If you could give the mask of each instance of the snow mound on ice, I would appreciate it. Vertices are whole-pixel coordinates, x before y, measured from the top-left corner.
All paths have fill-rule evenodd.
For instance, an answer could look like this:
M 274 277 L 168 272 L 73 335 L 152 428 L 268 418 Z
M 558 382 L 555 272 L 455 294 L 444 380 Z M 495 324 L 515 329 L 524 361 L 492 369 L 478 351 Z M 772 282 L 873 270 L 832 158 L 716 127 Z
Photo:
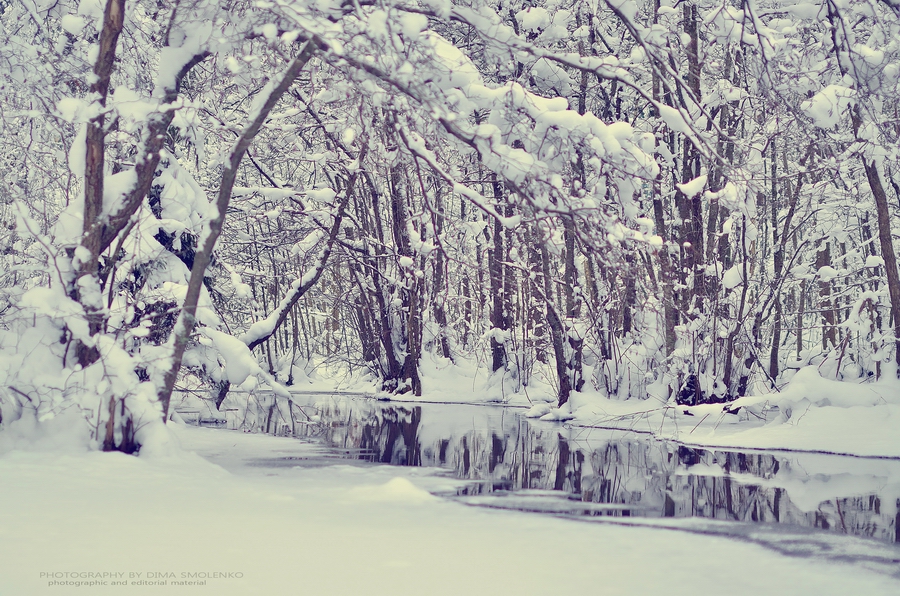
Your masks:
M 539 403 L 532 406 L 524 415 L 528 418 L 539 418 L 545 421 L 567 421 L 574 418 L 573 410 L 570 404 L 568 403 L 559 408 L 550 403 Z
M 549 403 L 539 403 L 532 406 L 524 415 L 528 418 L 539 418 L 549 413 L 553 410 L 554 406 Z
M 356 487 L 350 491 L 352 497 L 358 500 L 384 502 L 413 503 L 422 503 L 435 500 L 437 497 L 415 485 L 407 479 L 402 477 L 395 477 L 386 483 L 379 485 L 372 485 Z

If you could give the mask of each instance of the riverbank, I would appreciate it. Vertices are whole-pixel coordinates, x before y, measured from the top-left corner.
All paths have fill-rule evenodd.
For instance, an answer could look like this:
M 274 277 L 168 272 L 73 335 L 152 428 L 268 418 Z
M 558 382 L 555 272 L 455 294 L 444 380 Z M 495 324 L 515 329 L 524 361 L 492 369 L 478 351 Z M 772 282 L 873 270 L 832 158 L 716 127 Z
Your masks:
M 535 407 L 530 415 L 544 415 L 542 410 L 548 410 L 548 418 L 569 418 L 568 423 L 579 426 L 595 426 L 651 433 L 655 436 L 691 445 L 707 447 L 801 451 L 872 457 L 900 458 L 900 381 L 890 380 L 861 384 L 823 379 L 814 366 L 799 371 L 788 385 L 777 392 L 743 397 L 726 404 L 709 404 L 694 406 L 679 406 L 655 396 L 642 400 L 611 401 L 600 395 L 587 393 L 573 396 L 569 407 L 558 410 L 544 406 Z
M 313 375 L 291 389 L 326 393 L 348 391 L 401 403 L 463 403 L 498 404 L 529 409 L 529 416 L 576 426 L 610 428 L 645 433 L 693 446 L 818 452 L 857 456 L 900 458 L 900 381 L 892 380 L 887 372 L 880 381 L 863 383 L 830 380 L 821 377 L 817 368 L 812 366 L 801 369 L 779 391 L 746 396 L 727 404 L 679 406 L 651 386 L 646 399 L 610 399 L 589 387 L 583 392 L 573 394 L 568 404 L 561 408 L 555 406 L 555 390 L 545 375 L 535 374 L 529 387 L 518 387 L 513 379 L 491 374 L 475 361 L 461 360 L 456 363 L 426 355 L 422 361 L 423 396 L 395 395 L 378 392 L 376 384 L 364 377 L 349 375 Z

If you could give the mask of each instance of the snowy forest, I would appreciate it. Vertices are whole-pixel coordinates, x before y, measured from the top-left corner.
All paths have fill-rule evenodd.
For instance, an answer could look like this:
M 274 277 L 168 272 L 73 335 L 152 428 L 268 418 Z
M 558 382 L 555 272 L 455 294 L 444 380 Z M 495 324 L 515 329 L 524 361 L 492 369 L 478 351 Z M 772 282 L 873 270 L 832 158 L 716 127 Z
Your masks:
M 318 366 L 368 378 L 382 393 L 421 395 L 430 378 L 422 363 L 477 364 L 514 394 L 543 382 L 560 408 L 578 393 L 692 406 L 778 392 L 804 367 L 814 366 L 823 379 L 858 384 L 896 377 L 900 360 L 900 282 L 894 243 L 900 228 L 900 6 L 898 0 L 258 0 L 0 0 L 0 425 L 33 413 L 40 421 L 70 410 L 85 418 L 98 448 L 134 453 L 164 424 L 176 386 L 202 387 L 219 407 L 234 388 L 266 387 L 283 396 Z

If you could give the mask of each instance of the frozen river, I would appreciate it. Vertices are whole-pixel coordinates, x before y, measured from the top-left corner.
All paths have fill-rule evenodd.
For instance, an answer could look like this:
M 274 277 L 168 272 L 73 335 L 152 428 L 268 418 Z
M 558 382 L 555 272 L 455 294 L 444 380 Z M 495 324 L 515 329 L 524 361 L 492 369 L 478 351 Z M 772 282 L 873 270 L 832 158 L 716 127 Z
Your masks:
M 144 596 L 310 594 L 410 596 L 593 594 L 686 596 L 784 594 L 816 596 L 900 594 L 900 550 L 897 543 L 898 461 L 793 453 L 699 450 L 621 431 L 575 428 L 523 418 L 521 409 L 480 406 L 386 403 L 346 396 L 298 395 L 291 411 L 250 400 L 249 416 L 232 409 L 227 425 L 289 436 L 169 425 L 139 457 L 92 451 L 74 435 L 67 444 L 58 433 L 45 437 L 26 425 L 12 425 L 0 464 L 0 595 L 137 594 Z M 184 410 L 183 419 L 203 422 L 201 415 Z
M 288 413 L 250 400 L 249 416 L 232 410 L 228 426 L 251 428 L 314 442 L 318 448 L 298 456 L 257 459 L 252 463 L 265 467 L 316 467 L 342 459 L 360 463 L 437 468 L 461 481 L 455 489 L 437 493 L 473 505 L 632 524 L 668 520 L 686 530 L 727 535 L 761 542 L 790 554 L 854 556 L 841 548 L 840 536 L 857 536 L 891 545 L 878 556 L 864 555 L 877 564 L 900 565 L 900 460 L 852 457 L 815 453 L 720 450 L 698 448 L 657 440 L 646 434 L 600 429 L 574 428 L 524 418 L 522 409 L 487 406 L 385 402 L 344 395 L 297 395 L 290 419 Z

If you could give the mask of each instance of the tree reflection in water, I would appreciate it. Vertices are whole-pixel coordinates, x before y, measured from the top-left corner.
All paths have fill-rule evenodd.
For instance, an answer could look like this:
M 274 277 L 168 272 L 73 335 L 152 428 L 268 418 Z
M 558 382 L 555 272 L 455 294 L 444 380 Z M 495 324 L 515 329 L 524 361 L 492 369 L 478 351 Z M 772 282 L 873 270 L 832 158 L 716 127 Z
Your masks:
M 433 404 L 413 405 L 381 402 L 351 397 L 305 396 L 291 410 L 293 419 L 271 424 L 272 408 L 259 407 L 260 421 L 251 426 L 301 438 L 313 438 L 352 457 L 393 465 L 442 467 L 453 471 L 458 478 L 472 481 L 460 489 L 457 495 L 471 497 L 512 497 L 506 501 L 495 499 L 482 504 L 569 514 L 616 516 L 696 517 L 717 520 L 787 524 L 873 538 L 888 542 L 900 543 L 900 461 L 813 454 L 700 449 L 653 439 L 646 435 L 598 429 L 569 428 L 525 419 L 519 409 Z

